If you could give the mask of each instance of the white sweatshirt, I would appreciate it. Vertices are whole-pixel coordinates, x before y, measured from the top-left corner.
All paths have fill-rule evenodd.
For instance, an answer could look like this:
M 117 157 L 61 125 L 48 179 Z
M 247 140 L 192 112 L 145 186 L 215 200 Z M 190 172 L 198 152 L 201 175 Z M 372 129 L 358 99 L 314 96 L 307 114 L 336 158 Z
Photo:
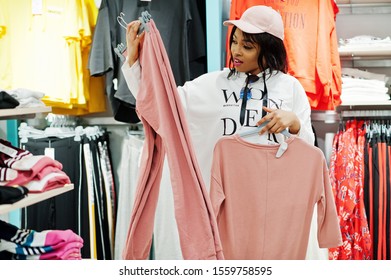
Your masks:
M 239 122 L 241 102 L 240 93 L 245 84 L 246 74 L 241 73 L 228 79 L 229 69 L 207 73 L 177 88 L 185 111 L 193 144 L 205 184 L 209 190 L 210 175 L 214 146 L 219 138 L 254 129 L 262 114 L 262 91 L 264 87 L 262 78 L 250 85 L 252 98 L 248 100 L 246 118 L 242 127 Z M 311 109 L 305 91 L 297 79 L 281 72 L 273 72 L 272 76 L 266 79 L 268 94 L 268 107 L 278 109 L 295 112 L 301 123 L 301 128 L 298 136 L 313 145 L 315 140 L 311 125 Z M 129 88 L 136 99 L 138 91 L 141 73 L 141 68 L 138 61 L 130 67 L 127 60 L 121 68 Z M 275 144 L 272 135 L 265 134 L 261 136 L 255 135 L 246 137 L 247 141 L 265 144 Z M 275 135 L 279 143 L 284 140 L 282 134 Z

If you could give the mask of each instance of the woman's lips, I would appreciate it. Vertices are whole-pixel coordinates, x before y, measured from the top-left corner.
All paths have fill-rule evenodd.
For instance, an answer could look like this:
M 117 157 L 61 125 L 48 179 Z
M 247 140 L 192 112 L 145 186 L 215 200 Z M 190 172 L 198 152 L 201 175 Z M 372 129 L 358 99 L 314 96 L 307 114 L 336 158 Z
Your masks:
M 235 59 L 234 58 L 233 63 L 235 67 L 240 66 L 243 62 L 241 60 Z

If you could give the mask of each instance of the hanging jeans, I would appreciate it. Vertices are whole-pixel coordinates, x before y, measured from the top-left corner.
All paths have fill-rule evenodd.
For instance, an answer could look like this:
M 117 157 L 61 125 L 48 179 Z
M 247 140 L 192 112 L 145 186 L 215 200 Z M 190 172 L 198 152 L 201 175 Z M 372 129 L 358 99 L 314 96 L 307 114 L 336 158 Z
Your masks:
M 205 187 L 192 145 L 184 113 L 181 104 L 167 54 L 159 33 L 152 19 L 146 26 L 150 29 L 145 33 L 144 44 L 140 56 L 140 61 L 142 68 L 140 88 L 137 98 L 137 105 L 136 109 L 144 126 L 145 140 L 136 195 L 126 242 L 123 254 L 123 259 L 147 259 L 151 246 L 155 214 L 165 153 L 169 164 L 174 198 L 174 206 L 181 248 L 184 259 L 223 259 L 221 245 L 216 221 L 208 194 Z

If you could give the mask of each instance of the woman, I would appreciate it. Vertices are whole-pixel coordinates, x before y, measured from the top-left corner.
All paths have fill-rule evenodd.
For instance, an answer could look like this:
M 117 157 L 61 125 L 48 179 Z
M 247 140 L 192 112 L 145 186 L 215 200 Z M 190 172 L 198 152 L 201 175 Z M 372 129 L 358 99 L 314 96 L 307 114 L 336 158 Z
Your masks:
M 192 81 L 188 81 L 178 89 L 186 113 L 191 135 L 199 162 L 203 172 L 205 183 L 209 182 L 209 171 L 213 149 L 216 142 L 220 137 L 252 129 L 258 125 L 268 122 L 260 132 L 260 136 L 256 135 L 246 140 L 264 143 L 280 143 L 283 136 L 278 133 L 287 128 L 291 134 L 296 134 L 310 143 L 315 143 L 310 119 L 311 109 L 305 92 L 298 80 L 287 74 L 286 53 L 283 42 L 284 30 L 282 19 L 280 15 L 270 7 L 262 6 L 253 6 L 244 12 L 240 20 L 225 21 L 223 25 L 234 25 L 230 38 L 232 68 L 205 74 Z M 143 35 L 137 35 L 141 22 L 133 21 L 127 26 L 127 59 L 122 68 L 125 77 L 132 94 L 137 98 L 139 79 L 141 70 L 138 57 Z M 249 89 L 247 104 L 243 105 L 243 98 L 246 82 Z M 264 86 L 266 81 L 267 100 Z M 262 117 L 263 110 L 266 114 Z
M 297 135 L 312 145 L 314 141 L 310 118 L 311 110 L 305 91 L 298 80 L 287 74 L 286 53 L 283 41 L 284 35 L 284 29 L 282 19 L 279 13 L 269 7 L 263 6 L 253 6 L 243 13 L 240 20 L 225 21 L 223 25 L 234 25 L 230 36 L 231 68 L 205 74 L 177 88 L 186 114 L 189 129 L 195 151 L 204 181 L 209 187 L 211 166 L 214 146 L 219 138 L 241 132 L 252 130 L 257 126 L 266 123 L 258 135 L 247 136 L 245 140 L 260 143 L 279 144 L 283 139 L 282 131 L 288 129 L 289 133 Z M 137 35 L 141 22 L 133 21 L 127 25 L 127 58 L 122 68 L 126 80 L 132 94 L 137 98 L 141 69 L 138 58 L 144 35 Z

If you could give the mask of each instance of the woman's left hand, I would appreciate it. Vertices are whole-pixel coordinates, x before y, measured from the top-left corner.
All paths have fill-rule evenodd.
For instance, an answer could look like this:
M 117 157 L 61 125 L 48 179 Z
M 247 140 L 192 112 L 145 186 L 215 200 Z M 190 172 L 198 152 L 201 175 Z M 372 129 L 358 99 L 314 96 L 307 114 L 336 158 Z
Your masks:
M 257 124 L 258 126 L 267 121 L 270 121 L 260 130 L 259 134 L 262 134 L 266 132 L 273 133 L 279 133 L 288 128 L 291 134 L 297 134 L 300 130 L 300 122 L 298 118 L 294 112 L 281 110 L 282 109 L 271 109 L 266 107 L 262 107 L 268 114 L 258 121 Z
M 139 36 L 138 33 L 141 23 L 139 20 L 134 20 L 127 25 L 126 39 L 127 45 L 127 57 L 129 65 L 130 66 L 132 66 L 139 57 L 139 52 L 142 45 L 145 33 L 143 31 Z

